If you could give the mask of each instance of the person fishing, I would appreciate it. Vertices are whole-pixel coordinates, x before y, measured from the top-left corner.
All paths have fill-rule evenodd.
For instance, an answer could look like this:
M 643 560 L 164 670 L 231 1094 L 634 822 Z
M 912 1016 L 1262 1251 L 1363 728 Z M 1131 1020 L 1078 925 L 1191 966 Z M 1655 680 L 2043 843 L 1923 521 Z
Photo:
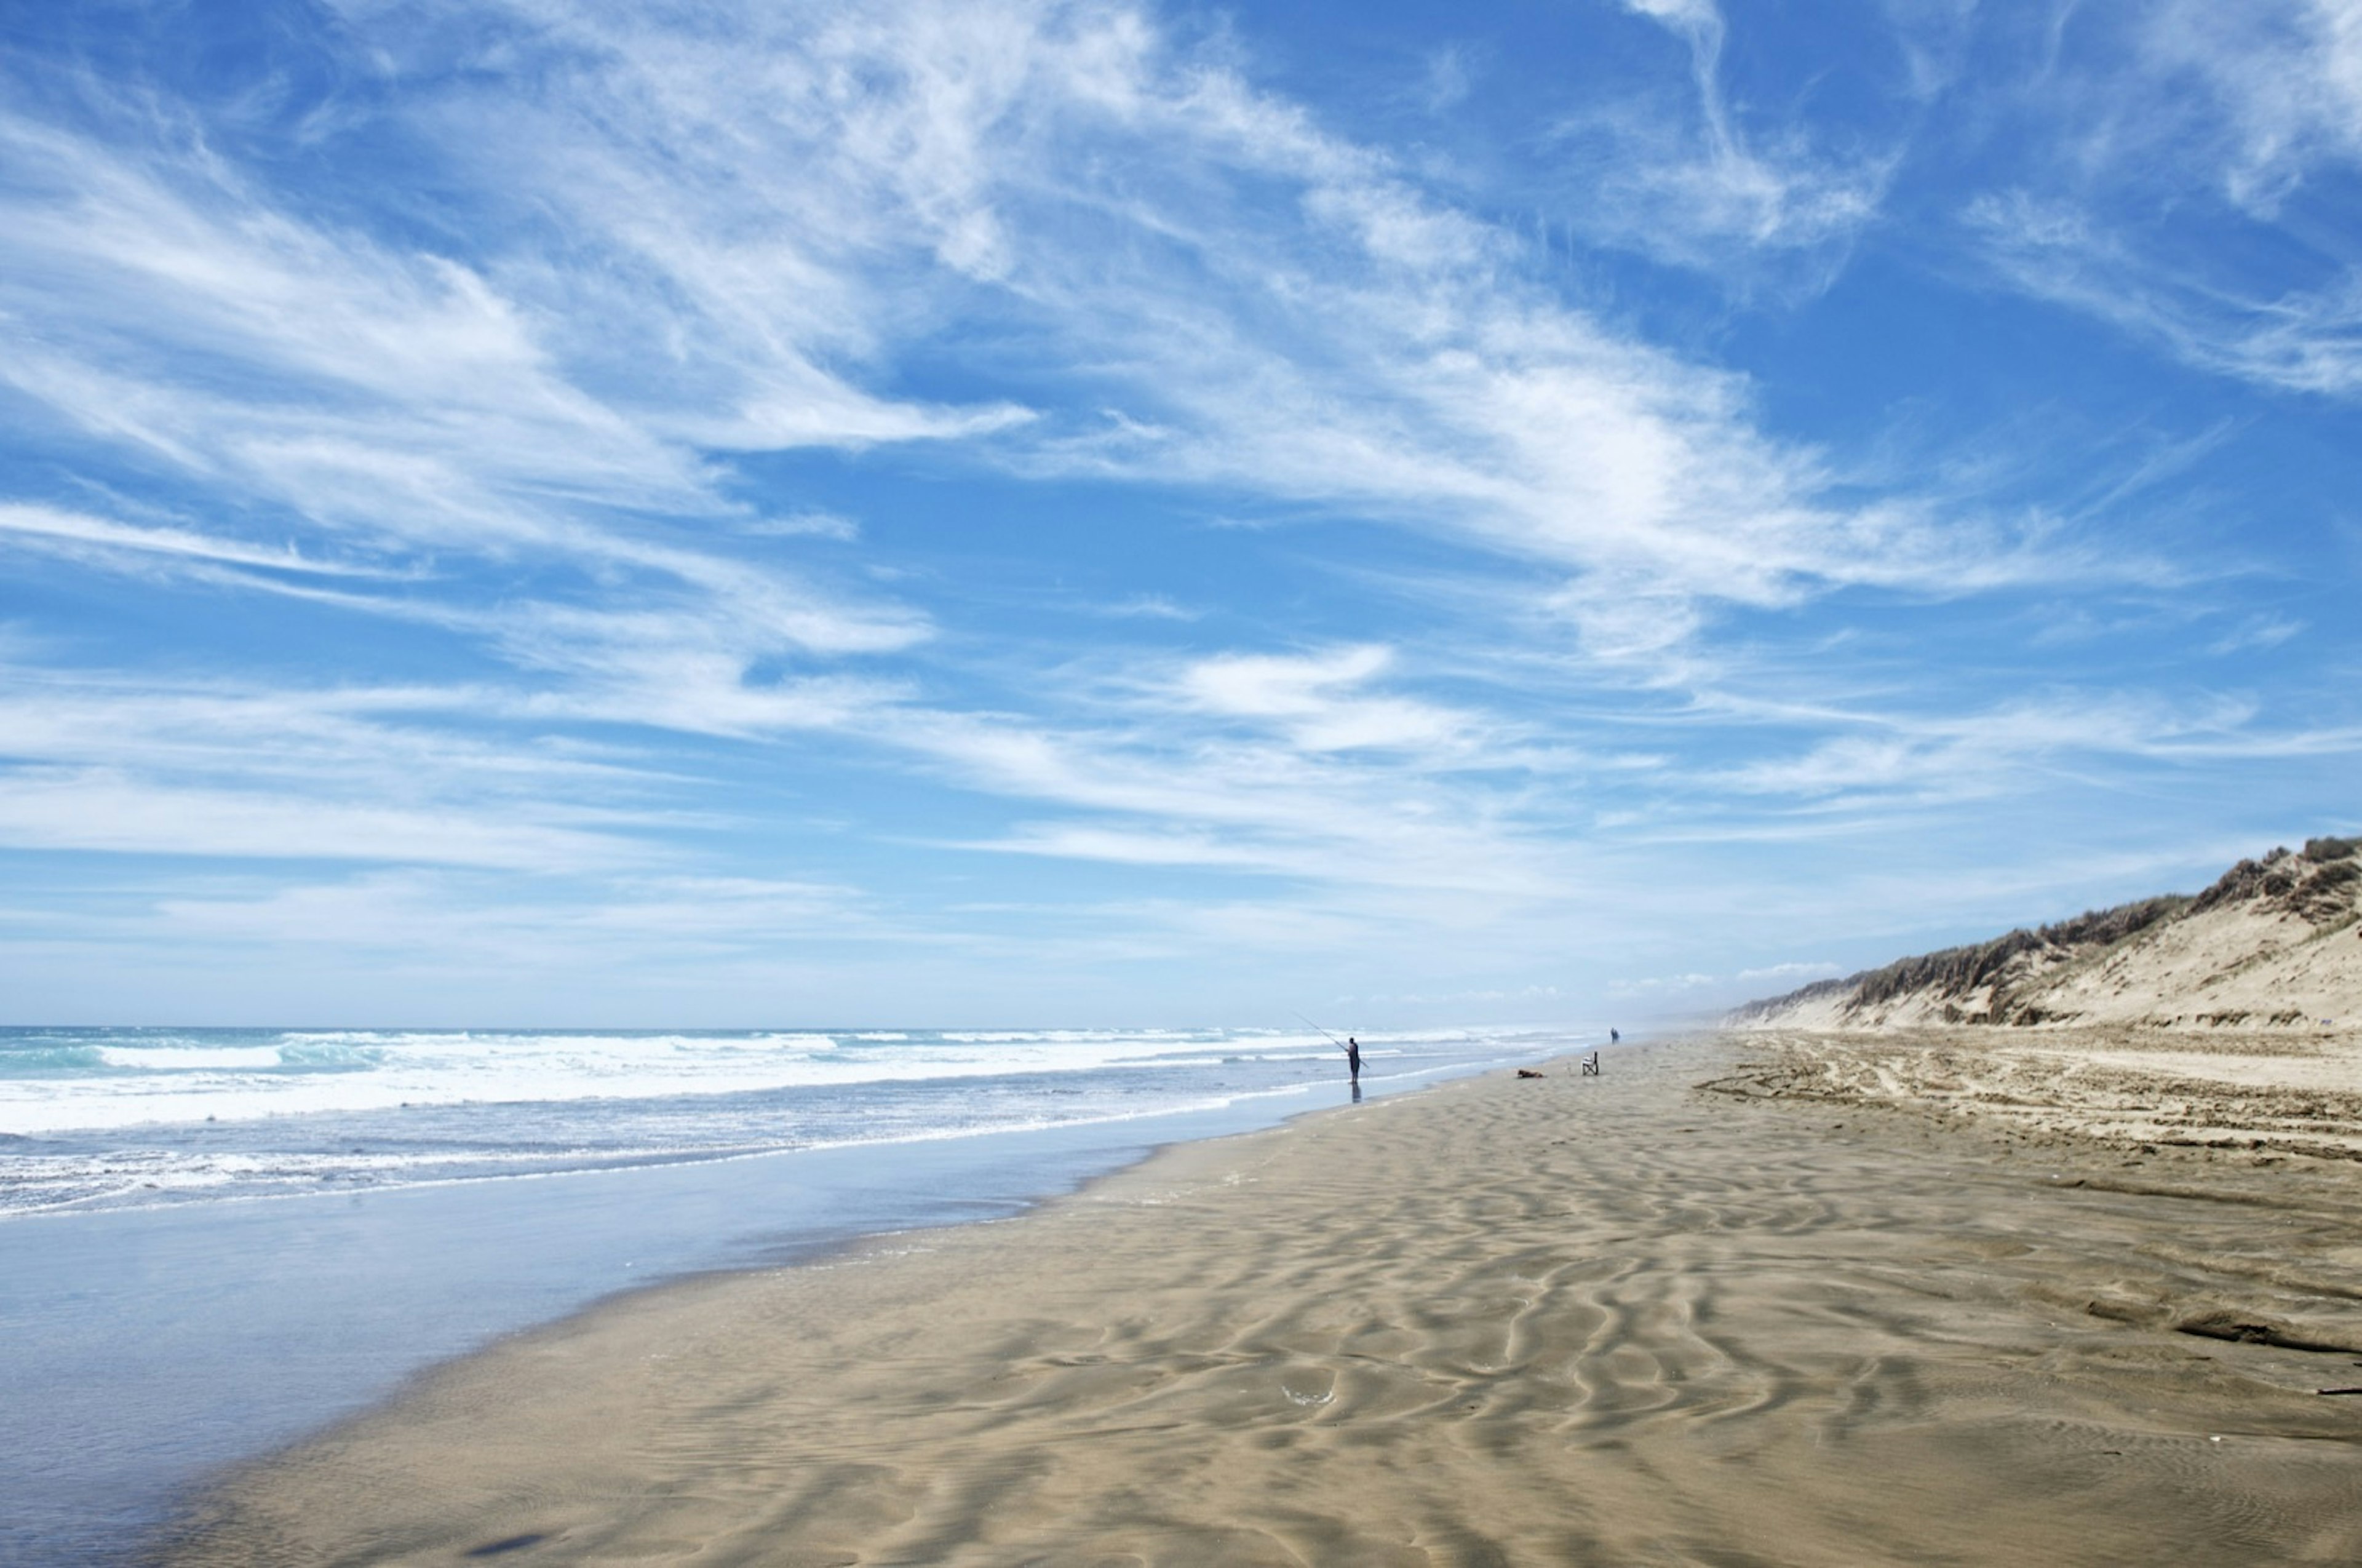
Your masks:
M 1301 1012 L 1297 1012 L 1295 1016 L 1344 1051 L 1347 1060 L 1350 1077 L 1358 1095 L 1358 1084 L 1363 1056 L 1356 1037 L 1349 1036 L 1341 1042 L 1333 1034 Z

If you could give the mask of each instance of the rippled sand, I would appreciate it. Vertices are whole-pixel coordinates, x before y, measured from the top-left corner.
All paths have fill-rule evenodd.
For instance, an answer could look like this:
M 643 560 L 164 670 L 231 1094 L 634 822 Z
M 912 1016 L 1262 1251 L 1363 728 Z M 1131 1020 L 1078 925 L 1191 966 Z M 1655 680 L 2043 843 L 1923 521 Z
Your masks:
M 630 1297 L 433 1374 L 398 1402 L 230 1483 L 180 1546 L 182 1562 L 1209 1563 L 2202 1563 L 2362 1561 L 2362 1399 L 2314 1392 L 2362 1383 L 2362 1194 L 2350 1164 L 2001 1141 L 1915 1117 L 1700 1092 L 1735 1069 L 1748 1043 L 1705 1041 L 1608 1056 L 1605 1077 L 1490 1077 L 1316 1117 L 1279 1132 L 1178 1149 L 1018 1221 L 881 1241 L 825 1265 L 691 1283 Z

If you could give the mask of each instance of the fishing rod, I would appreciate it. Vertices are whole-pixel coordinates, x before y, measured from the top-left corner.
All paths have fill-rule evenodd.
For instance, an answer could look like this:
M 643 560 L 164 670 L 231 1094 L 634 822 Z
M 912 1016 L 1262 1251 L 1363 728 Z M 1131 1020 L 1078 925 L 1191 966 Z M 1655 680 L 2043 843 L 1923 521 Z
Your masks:
M 1346 1048 L 1345 1043 L 1301 1012 L 1291 1010 L 1293 1015 L 1322 1034 L 1341 1050 Z
M 1297 1018 L 1321 1034 L 1344 1053 L 1351 1071 L 1354 1100 L 1358 1103 L 1361 1098 L 1360 1077 L 1363 1065 L 1363 1059 L 1357 1042 L 1351 1038 L 1341 1042 L 1333 1034 L 1301 1012 L 1291 1010 Z

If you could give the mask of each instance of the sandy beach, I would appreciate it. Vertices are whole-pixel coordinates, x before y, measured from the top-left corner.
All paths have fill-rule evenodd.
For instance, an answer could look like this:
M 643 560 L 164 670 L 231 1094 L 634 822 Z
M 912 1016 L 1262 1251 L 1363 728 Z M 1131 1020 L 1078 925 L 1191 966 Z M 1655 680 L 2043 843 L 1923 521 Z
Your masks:
M 815 1265 L 692 1281 L 627 1297 L 426 1375 L 395 1402 L 229 1479 L 205 1500 L 170 1555 L 178 1563 L 1701 1563 L 2351 1562 L 2362 1557 L 2362 1398 L 2318 1392 L 2362 1385 L 2362 1165 L 2291 1148 L 2101 1138 L 1805 1086 L 1812 1042 L 1719 1035 L 1608 1055 L 1604 1076 L 1488 1077 L 1314 1116 L 1271 1132 L 1179 1147 L 1016 1220 L 881 1239 Z
M 2245 1150 L 2268 1167 L 2294 1157 L 2362 1161 L 2362 1033 L 2331 1029 L 2167 1031 L 2104 1026 L 2064 1029 L 1933 1028 L 1840 1032 L 1772 1030 L 1753 1034 L 1737 1073 L 1719 1086 L 1724 1092 L 1881 1108 L 1970 1124 L 2003 1140 L 2063 1136 L 2140 1154 L 2165 1149 Z

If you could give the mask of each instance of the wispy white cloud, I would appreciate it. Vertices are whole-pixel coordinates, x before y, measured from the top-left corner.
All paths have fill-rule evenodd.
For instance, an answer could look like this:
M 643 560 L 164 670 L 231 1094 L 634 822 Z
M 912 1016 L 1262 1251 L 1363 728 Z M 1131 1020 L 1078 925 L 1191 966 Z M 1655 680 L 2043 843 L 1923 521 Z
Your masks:
M 2265 0 L 2235 7 L 2179 1 L 2119 15 L 2065 11 L 2048 69 L 2012 105 L 2034 149 L 2017 178 L 1967 203 L 1964 231 L 1994 271 L 2019 290 L 2101 319 L 2199 369 L 2267 387 L 2346 398 L 2362 392 L 2362 257 L 2339 215 L 2362 171 L 2362 14 L 2351 0 Z
M 2308 629 L 2305 622 L 2280 615 L 2262 614 L 2249 617 L 2208 646 L 2208 652 L 2222 655 L 2248 650 L 2275 648 L 2303 634 Z
M 189 528 L 135 525 L 45 505 L 0 502 L 0 546 L 14 545 L 67 554 L 87 560 L 162 559 L 259 568 L 306 576 L 370 578 L 401 575 L 388 569 L 337 560 L 304 557 L 290 544 L 275 550 Z
M 1619 978 L 1610 983 L 1606 994 L 1621 999 L 1650 998 L 1683 995 L 1721 988 L 1728 984 L 1719 977 L 1706 973 L 1688 972 L 1678 974 Z
M 816 537 L 845 542 L 856 540 L 860 535 L 859 525 L 852 519 L 822 510 L 805 510 L 778 516 L 765 517 L 739 524 L 738 531 L 747 535 L 776 537 Z
M 112 445 L 246 513 L 267 509 L 274 525 L 346 542 L 308 559 L 340 558 L 354 547 L 403 558 L 436 550 L 494 570 L 524 559 L 581 571 L 575 603 L 548 603 L 505 619 L 513 646 L 544 652 L 559 642 L 662 647 L 646 584 L 706 643 L 728 622 L 744 658 L 789 648 L 827 656 L 904 646 L 924 632 L 919 618 L 661 535 L 684 524 L 845 536 L 839 520 L 749 515 L 684 431 L 700 423 L 745 430 L 768 421 L 771 443 L 854 445 L 966 433 L 1007 423 L 1008 411 L 948 411 L 881 400 L 822 374 L 789 334 L 742 349 L 720 381 L 677 388 L 670 402 L 631 396 L 568 358 L 568 334 L 595 300 L 551 297 L 548 268 L 538 297 L 480 263 L 401 248 L 304 219 L 211 152 L 194 127 L 170 127 L 162 139 L 108 143 L 11 115 L 0 116 L 0 155 L 14 178 L 0 194 L 1 311 L 42 324 L 0 366 L 0 378 L 90 440 Z M 297 561 L 150 528 L 138 535 L 82 523 L 70 532 L 81 543 L 266 568 Z M 18 536 L 66 540 L 57 511 L 19 505 L 11 514 Z M 421 595 L 347 599 L 348 606 L 414 613 Z M 623 315 L 641 328 L 671 313 L 650 293 Z M 792 417 L 760 413 L 791 383 L 805 395 Z M 583 290 L 606 286 L 595 265 L 572 277 Z
M 462 813 L 445 809 L 412 809 L 381 802 L 350 803 L 256 787 L 248 780 L 229 789 L 183 783 L 160 785 L 105 771 L 17 767 L 0 775 L 0 844 L 13 848 L 294 860 L 326 859 L 489 867 L 515 870 L 580 869 L 640 861 L 646 853 L 620 835 L 516 819 L 513 812 Z
M 2142 41 L 2144 64 L 2170 88 L 2194 82 L 2209 91 L 2223 116 L 2226 132 L 2213 172 L 2234 201 L 2267 215 L 2321 166 L 2362 161 L 2362 6 L 2350 0 L 2265 0 L 2235 8 L 2176 0 L 2151 12 Z
M 1315 656 L 1224 656 L 1194 663 L 1181 673 L 1180 689 L 1185 702 L 1208 713 L 1277 724 L 1299 751 L 1331 752 L 1377 748 L 1430 753 L 1460 744 L 1467 718 L 1433 704 L 1397 697 L 1372 695 L 1361 690 L 1393 662 L 1393 651 L 1373 644 Z
M 1698 108 L 1700 140 L 1694 158 L 1668 160 L 1632 176 L 1636 186 L 1654 186 L 1660 197 L 1653 217 L 1671 219 L 1674 235 L 1687 234 L 1690 243 L 1732 239 L 1757 247 L 1804 248 L 1850 238 L 1875 217 L 1896 156 L 1844 160 L 1813 150 L 1796 132 L 1788 132 L 1768 152 L 1754 146 L 1738 122 L 1723 80 L 1722 59 L 1727 35 L 1726 20 L 1714 0 L 1623 0 L 1627 10 L 1663 26 L 1683 40 L 1690 52 Z
M 891 743 L 933 763 L 969 788 L 1082 812 L 1072 821 L 1034 824 L 969 846 L 1120 863 L 1226 867 L 1321 885 L 1472 889 L 1504 898 L 1546 898 L 1559 890 L 1550 867 L 1564 857 L 1527 833 L 1492 793 L 1362 767 L 1285 739 L 1259 742 L 1200 734 L 1183 747 L 1167 728 L 1043 726 L 915 709 L 887 715 L 881 724 Z
M 1187 606 L 1161 594 L 1143 594 L 1090 607 L 1089 613 L 1111 619 L 1131 619 L 1187 623 L 1202 619 L 1203 612 Z
M 511 697 L 497 688 L 374 685 L 299 690 L 281 684 L 175 683 L 159 677 L 61 673 L 19 663 L 0 668 L 0 726 L 10 758 L 49 765 L 323 781 L 348 776 L 368 790 L 409 778 L 417 789 L 481 787 L 499 781 L 605 778 L 621 784 L 638 770 L 621 752 L 577 741 L 519 745 L 511 735 L 469 732 L 431 723 L 437 715 L 493 713 Z
M 1834 501 L 1821 456 L 1767 437 L 1753 422 L 1746 383 L 1615 331 L 1518 275 L 1522 237 L 1431 197 L 1385 153 L 1338 137 L 1218 57 L 1177 51 L 1143 11 L 1120 4 L 945 7 L 918 2 L 888 7 L 721 12 L 696 36 L 635 7 L 531 16 L 568 47 L 563 96 L 445 101 L 435 124 L 490 185 L 531 184 L 608 250 L 749 333 L 819 337 L 856 360 L 983 296 L 1018 313 L 995 337 L 1015 363 L 1074 367 L 1109 414 L 1005 425 L 998 447 L 1019 470 L 1185 480 L 1348 509 L 1565 569 L 1581 580 L 1557 602 L 1614 649 L 1666 646 L 1695 628 L 1700 602 L 1783 602 L 1834 583 L 1987 583 L 2011 557 L 1990 525 Z M 1757 167 L 1716 97 L 1714 142 L 1729 182 Z M 1811 206 L 1787 180 L 1772 228 L 1785 231 Z M 1721 26 L 1708 10 L 1694 28 L 1704 46 Z M 746 263 L 757 242 L 778 273 Z
M 642 965 L 652 959 L 771 951 L 788 943 L 922 940 L 921 934 L 887 924 L 854 890 L 831 884 L 740 878 L 619 876 L 589 891 L 569 884 L 525 889 L 469 871 L 408 869 L 373 872 L 333 881 L 300 881 L 249 896 L 172 897 L 157 901 L 151 919 L 177 939 L 199 944 L 230 942 L 409 955 L 474 968 L 491 964 L 525 964 L 539 971 L 602 953 L 613 961 Z
M 1657 85 L 1653 77 L 1599 83 L 1561 116 L 1551 133 L 1571 237 L 1584 244 L 1613 246 L 1707 275 L 1735 294 L 1813 295 L 1827 288 L 1841 271 L 1858 238 L 1877 225 L 1912 132 L 1911 105 L 1932 94 L 1933 57 L 1921 52 L 1894 127 L 1871 136 L 1857 130 L 1834 138 L 1796 112 L 1768 113 L 1735 95 L 1724 67 L 1730 24 L 1714 0 L 1621 0 L 1626 14 L 1663 29 L 1689 57 L 1686 98 Z M 1926 28 L 1895 19 L 1896 41 L 1911 45 Z
M 772 355 L 758 370 L 736 345 L 719 362 L 806 405 L 833 406 L 799 380 L 816 363 L 873 368 L 981 289 L 1011 306 L 1042 359 L 1081 368 L 1111 419 L 1018 421 L 999 403 L 903 434 L 985 435 L 1019 472 L 1187 481 L 1356 511 L 1558 572 L 1538 612 L 1580 628 L 1594 658 L 1660 665 L 1704 630 L 1716 604 L 1783 605 L 1847 583 L 1959 592 L 2039 569 L 1985 527 L 1915 506 L 1836 503 L 1822 458 L 1761 434 L 1744 382 L 1613 330 L 1517 275 L 1518 237 L 1430 197 L 1385 154 L 1338 138 L 1220 60 L 1177 51 L 1127 5 L 972 7 L 724 11 L 693 35 L 641 8 L 527 12 L 556 46 L 552 91 L 495 97 L 437 84 L 414 114 L 420 129 L 484 188 L 534 187 L 596 255 L 627 334 L 658 322 L 680 341 L 606 348 L 580 341 L 560 304 L 583 284 L 485 259 L 469 275 L 535 326 L 528 363 L 577 394 L 610 386 L 620 353 L 659 368 L 650 392 L 601 394 L 692 510 L 721 506 L 671 443 L 756 445 L 795 420 L 759 397 L 722 416 L 685 348 L 725 333 Z M 536 709 L 746 734 L 822 727 L 854 733 L 981 790 L 1131 820 L 1040 826 L 1004 841 L 1030 853 L 1531 886 L 1533 857 L 1490 787 L 1424 786 L 1412 811 L 1374 809 L 1391 786 L 1341 759 L 1387 751 L 1420 767 L 1523 766 L 1484 719 L 1367 685 L 1380 665 L 1247 652 L 1202 659 L 1164 692 L 1150 679 L 1120 722 L 986 718 L 939 710 L 905 682 L 749 679 L 756 660 L 787 646 L 833 656 L 908 649 L 927 629 L 912 617 L 826 602 L 824 622 L 780 585 L 703 556 L 623 545 L 572 520 L 562 547 L 687 586 L 628 606 L 542 602 L 438 612 L 562 686 L 534 697 Z M 1702 11 L 1692 21 L 1715 160 L 1732 180 L 1762 168 L 1727 115 L 1714 72 L 1719 18 Z M 1177 719 L 1216 722 L 1173 763 Z M 1083 144 L 1139 149 L 1131 161 L 1073 157 Z M 1268 741 L 1219 740 L 1220 723 L 1260 726 Z M 1277 804 L 1274 780 L 1289 780 L 1306 805 Z
M 0 840 L 116 853 L 343 859 L 395 869 L 245 900 L 177 900 L 169 915 L 231 938 L 431 944 L 437 906 L 486 944 L 598 944 L 635 925 L 726 950 L 742 931 L 887 930 L 1017 945 L 982 901 L 933 922 L 887 922 L 870 896 L 825 879 L 698 880 L 730 855 L 709 837 L 842 767 L 964 792 L 960 827 L 895 818 L 839 776 L 822 791 L 870 838 L 1091 867 L 1221 875 L 1241 896 L 1064 907 L 1076 955 L 1407 950 L 1440 930 L 1467 956 L 1546 963 L 1594 921 L 1595 834 L 1765 836 L 1833 800 L 1912 804 L 2015 787 L 2050 758 L 2334 750 L 2339 733 L 2274 731 L 2253 711 L 2063 701 L 1921 719 L 1802 681 L 1778 715 L 1738 712 L 1730 624 L 1854 591 L 1931 601 L 2128 572 L 1958 488 L 1878 475 L 1774 429 L 1750 381 L 1559 292 L 1520 230 L 1460 198 L 1416 158 L 1356 139 L 1126 0 L 921 0 L 678 6 L 364 3 L 342 10 L 372 91 L 323 121 L 324 149 L 366 127 L 377 157 L 419 160 L 403 222 L 366 226 L 363 195 L 307 193 L 223 151 L 198 113 L 106 98 L 71 130 L 13 106 L 0 121 L 0 312 L 23 324 L 0 374 L 46 447 L 174 502 L 152 514 L 0 496 L 0 545 L 219 577 L 414 633 L 423 666 L 465 673 L 405 685 L 321 668 L 209 685 L 137 670 L 13 681 L 0 705 Z M 1054 650 L 995 636 L 956 584 L 886 571 L 908 522 L 798 484 L 808 447 L 854 454 L 930 442 L 932 471 L 1185 491 L 1207 507 L 1339 529 L 1362 583 L 1413 552 L 1363 547 L 1384 533 L 1416 538 L 1413 628 L 1262 630 L 1120 584 L 1059 602 L 1149 646 Z M 1597 244 L 1653 236 L 1687 266 L 1755 253 L 1827 259 L 1880 219 L 1893 151 L 1842 149 L 1763 119 L 1728 80 L 1723 14 L 1706 0 L 1634 0 L 1689 56 L 1683 109 L 1598 210 Z M 1984 241 L 2107 293 L 2106 241 L 2068 205 L 1993 197 Z M 2340 384 L 2334 295 L 2222 363 L 2242 375 Z M 2272 158 L 2331 157 L 2331 132 L 2310 120 Z M 1650 889 L 1660 930 L 1712 893 Z M 562 894 L 490 885 L 515 874 L 597 881 Z M 2176 351 L 2228 353 L 2208 315 Z M 1467 90 L 1463 62 L 1438 64 L 1438 102 Z M 1749 731 L 1700 767 L 1695 735 Z M 2253 330 L 2270 302 L 2211 303 Z
M 2020 190 L 1980 196 L 1968 208 L 1964 218 L 1992 265 L 2025 292 L 2099 317 L 2199 368 L 2282 390 L 2344 396 L 2362 392 L 2362 262 L 2345 267 L 2328 282 L 2262 296 L 2223 284 L 2162 259 L 2077 203 L 2046 202 Z
M 58 674 L 16 665 L 0 672 L 0 845 L 255 860 L 339 859 L 363 862 L 499 867 L 515 871 L 618 870 L 658 860 L 653 831 L 686 821 L 668 801 L 666 771 L 642 756 L 552 737 L 524 738 L 454 724 L 498 712 L 503 693 L 463 688 L 371 687 L 304 690 L 224 682 L 173 687 L 154 679 Z
M 187 138 L 136 156 L 17 117 L 4 147 L 37 176 L 8 202 L 19 307 L 78 326 L 11 366 L 16 384 L 85 428 L 327 526 L 480 552 L 541 551 L 590 567 L 661 572 L 821 653 L 878 651 L 908 643 L 911 626 L 756 574 L 707 553 L 639 540 L 617 511 L 721 520 L 740 513 L 700 453 L 803 443 L 989 436 L 1019 469 L 1189 480 L 1365 512 L 1568 573 L 1548 602 L 1609 658 L 1656 657 L 1696 635 L 1716 602 L 1769 606 L 1859 582 L 1962 591 L 2024 568 L 1995 525 L 1938 516 L 1913 504 L 1837 502 L 1823 458 L 1760 432 L 1744 382 L 1613 330 L 1517 276 L 1518 237 L 1430 197 L 1385 154 L 1338 138 L 1218 58 L 1176 51 L 1144 13 L 1122 4 L 950 7 L 914 0 L 893 7 L 725 8 L 689 32 L 663 10 L 514 7 L 533 23 L 543 88 L 491 95 L 441 74 L 429 5 L 355 13 L 385 58 L 421 73 L 410 127 L 486 194 L 526 187 L 564 220 L 582 265 L 502 248 L 513 214 L 483 211 L 484 254 L 463 260 L 399 249 L 292 217 Z M 896 352 L 949 324 L 978 292 L 1030 308 L 1031 353 L 1084 369 L 1121 409 L 1104 428 L 1026 419 L 1010 401 L 952 409 L 870 392 Z M 1758 169 L 1718 93 L 1719 13 L 1688 4 L 1650 13 L 1692 43 L 1717 177 L 1745 186 Z M 515 619 L 579 628 L 603 616 L 562 606 Z M 178 374 L 166 354 L 235 367 L 230 378 Z M 1141 160 L 1077 159 L 1080 145 L 1137 148 Z
M 1734 974 L 1695 972 L 1623 977 L 1608 983 L 1607 994 L 1617 999 L 1680 1007 L 1727 1005 L 1740 999 L 1783 992 L 1819 978 L 1832 977 L 1844 972 L 1841 965 L 1822 961 L 1794 961 L 1742 969 Z
M 1429 114 L 1440 116 L 1457 107 L 1466 100 L 1481 72 L 1481 65 L 1471 59 L 1471 51 L 1464 46 L 1448 46 L 1432 51 L 1427 58 L 1422 105 Z
M 169 145 L 132 153 L 12 116 L 0 119 L 0 152 L 16 176 L 3 202 L 10 262 L 0 307 L 45 326 L 0 371 L 20 391 L 96 438 L 116 441 L 200 479 L 281 500 L 315 523 L 479 547 L 542 532 L 533 496 L 593 492 L 640 504 L 701 507 L 692 467 L 554 375 L 521 313 L 469 268 L 437 257 L 391 253 L 360 237 L 333 235 L 288 216 L 196 147 Z
M 1754 762 L 1727 776 L 1732 787 L 1750 792 L 1859 800 L 1897 792 L 1928 800 L 1977 798 L 2023 788 L 2025 770 L 2131 759 L 2263 758 L 2332 756 L 2362 750 L 2362 729 L 2341 725 L 2274 729 L 2261 727 L 2254 702 L 2226 698 L 2188 704 L 2114 693 L 2026 700 L 1982 712 L 1929 716 L 1861 715 L 1860 732 L 1821 740 L 1799 756 Z
M 1801 983 L 1814 978 L 1834 976 L 1841 970 L 1839 965 L 1826 961 L 1803 961 L 1783 963 L 1740 970 L 1736 977 L 1739 982 L 1750 984 L 1772 982 Z
M 1339 1003 L 1385 1007 L 1409 1006 L 1414 1007 L 1522 1004 L 1557 1010 L 1560 1003 L 1569 999 L 1557 985 L 1533 984 L 1512 988 L 1473 988 L 1439 991 L 1375 992 L 1365 996 L 1342 996 L 1334 999 Z

